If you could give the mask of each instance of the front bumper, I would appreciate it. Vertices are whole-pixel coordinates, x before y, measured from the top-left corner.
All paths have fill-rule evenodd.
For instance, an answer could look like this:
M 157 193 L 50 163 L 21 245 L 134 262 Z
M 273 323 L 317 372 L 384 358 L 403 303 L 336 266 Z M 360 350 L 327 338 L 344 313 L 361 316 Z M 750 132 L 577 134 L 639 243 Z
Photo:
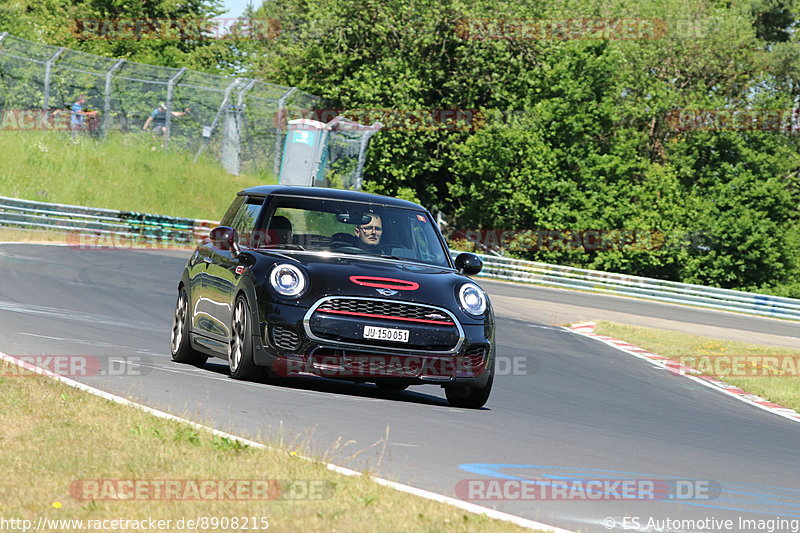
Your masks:
M 486 384 L 494 355 L 494 324 L 488 320 L 483 324 L 461 324 L 453 313 L 442 308 L 436 308 L 448 317 L 453 324 L 415 322 L 369 316 L 354 316 L 314 313 L 318 303 L 308 309 L 273 303 L 262 317 L 258 337 L 254 339 L 256 364 L 269 366 L 274 374 L 291 377 L 316 376 L 360 382 L 401 381 L 408 383 L 456 383 L 478 386 Z M 364 325 L 409 329 L 410 335 L 407 343 L 363 339 Z

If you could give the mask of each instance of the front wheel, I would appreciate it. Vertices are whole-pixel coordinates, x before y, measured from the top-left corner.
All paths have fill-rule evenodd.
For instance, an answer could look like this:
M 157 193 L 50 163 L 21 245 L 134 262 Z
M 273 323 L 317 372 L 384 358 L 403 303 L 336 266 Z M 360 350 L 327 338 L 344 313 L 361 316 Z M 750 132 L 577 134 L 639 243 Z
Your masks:
M 231 327 L 231 339 L 229 349 L 229 364 L 231 378 L 242 380 L 250 380 L 259 376 L 260 368 L 253 363 L 252 335 L 250 311 L 247 301 L 243 296 L 239 296 L 236 301 Z
M 483 386 L 476 387 L 461 385 L 449 385 L 445 386 L 445 392 L 448 402 L 455 407 L 477 409 L 483 407 L 487 401 L 490 395 L 492 387 L 494 374 L 494 365 L 492 361 L 490 373 L 487 383 Z
M 208 357 L 192 348 L 189 339 L 189 323 L 188 296 L 185 287 L 181 287 L 179 292 L 174 315 L 171 336 L 171 350 L 172 360 L 178 362 L 201 366 L 207 361 Z

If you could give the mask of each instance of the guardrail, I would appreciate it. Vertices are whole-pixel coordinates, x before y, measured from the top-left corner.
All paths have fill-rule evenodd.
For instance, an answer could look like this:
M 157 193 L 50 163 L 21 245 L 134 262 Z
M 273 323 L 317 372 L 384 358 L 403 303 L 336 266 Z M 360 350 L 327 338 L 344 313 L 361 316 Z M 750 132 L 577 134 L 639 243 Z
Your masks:
M 205 237 L 216 222 L 207 220 L 199 220 L 80 206 L 31 201 L 5 197 L 0 197 L 0 226 L 23 228 L 58 230 L 85 235 L 112 236 L 116 238 L 127 238 L 138 240 L 189 244 Z
M 774 317 L 800 321 L 800 299 L 786 298 L 755 293 L 569 267 L 483 254 L 477 254 L 485 263 L 479 277 L 525 282 L 550 287 L 577 289 L 595 293 L 621 295 L 662 302 L 685 304 L 762 316 Z M 160 242 L 191 244 L 205 237 L 218 222 L 87 207 L 40 202 L 0 197 L 0 226 L 57 230 L 88 235 L 100 235 Z M 450 251 L 455 256 L 460 252 Z
M 484 267 L 479 277 L 525 282 L 550 287 L 577 289 L 595 293 L 621 295 L 655 301 L 691 305 L 744 313 L 752 315 L 774 317 L 800 321 L 800 299 L 796 299 L 728 289 L 716 288 L 699 285 L 583 269 L 481 254 L 477 254 L 484 261 Z M 450 251 L 454 256 L 460 252 Z

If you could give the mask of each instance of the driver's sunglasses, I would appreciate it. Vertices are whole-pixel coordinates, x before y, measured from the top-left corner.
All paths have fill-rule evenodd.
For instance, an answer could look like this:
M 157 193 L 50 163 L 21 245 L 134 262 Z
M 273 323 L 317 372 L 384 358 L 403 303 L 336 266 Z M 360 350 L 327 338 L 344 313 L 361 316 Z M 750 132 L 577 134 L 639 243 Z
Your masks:
M 378 232 L 382 231 L 382 227 L 380 226 L 365 226 L 359 228 L 363 231 L 374 231 Z

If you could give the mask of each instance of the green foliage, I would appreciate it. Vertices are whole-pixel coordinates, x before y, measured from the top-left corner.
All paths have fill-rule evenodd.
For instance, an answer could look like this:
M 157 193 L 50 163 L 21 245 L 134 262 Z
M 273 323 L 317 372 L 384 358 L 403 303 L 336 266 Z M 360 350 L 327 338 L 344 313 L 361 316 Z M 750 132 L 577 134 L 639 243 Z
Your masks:
M 800 248 L 797 235 L 800 161 L 797 136 L 767 131 L 679 131 L 666 118 L 675 109 L 789 109 L 799 89 L 800 51 L 790 30 L 796 11 L 795 0 L 760 0 L 739 4 L 705 1 L 572 1 L 566 3 L 440 0 L 319 0 L 282 0 L 265 3 L 253 15 L 280 20 L 282 35 L 269 43 L 250 43 L 226 56 L 254 77 L 297 87 L 322 96 L 333 109 L 480 110 L 483 119 L 466 128 L 423 129 L 390 124 L 372 139 L 366 171 L 368 191 L 414 198 L 449 215 L 450 228 L 630 232 L 652 236 L 648 245 L 609 246 L 594 250 L 553 246 L 515 253 L 524 258 L 728 287 L 769 291 L 800 296 Z M 558 39 L 464 38 L 471 19 L 614 18 L 663 20 L 665 32 L 652 39 Z
M 323 97 L 327 108 L 356 110 L 396 110 L 371 143 L 365 173 L 367 191 L 410 198 L 445 214 L 452 229 L 554 230 L 575 233 L 592 229 L 622 235 L 629 231 L 651 236 L 649 244 L 609 246 L 593 249 L 564 246 L 513 251 L 523 258 L 692 282 L 800 296 L 800 155 L 800 136 L 781 131 L 725 131 L 710 123 L 699 131 L 680 129 L 670 118 L 675 110 L 791 109 L 800 96 L 800 42 L 794 29 L 798 0 L 753 0 L 744 3 L 709 0 L 572 0 L 557 3 L 534 0 L 271 0 L 249 13 L 249 17 L 277 19 L 282 30 L 276 39 L 208 42 L 185 41 L 77 42 L 64 18 L 213 15 L 219 4 L 211 0 L 159 0 L 133 6 L 114 0 L 18 0 L 0 10 L 0 25 L 13 33 L 99 53 L 168 65 L 235 73 L 298 88 Z M 638 38 L 494 38 L 484 26 L 487 20 L 504 18 L 518 20 L 595 18 L 649 21 L 651 31 Z M 461 110 L 470 117 L 465 127 L 423 127 L 409 118 L 421 110 Z M 41 165 L 35 153 L 26 165 Z
M 144 32 L 145 39 L 125 38 L 133 33 L 125 33 L 118 22 L 137 21 L 194 21 L 215 17 L 224 11 L 221 0 L 149 0 L 142 2 L 129 2 L 122 0 L 15 0 L 0 6 L 0 31 L 7 31 L 15 36 L 99 55 L 164 66 L 197 68 L 203 66 L 201 49 L 214 45 L 214 41 L 209 39 L 195 39 L 181 38 L 180 33 L 170 34 L 168 39 L 158 39 L 154 31 Z M 172 25 L 173 29 L 183 24 L 179 22 Z

